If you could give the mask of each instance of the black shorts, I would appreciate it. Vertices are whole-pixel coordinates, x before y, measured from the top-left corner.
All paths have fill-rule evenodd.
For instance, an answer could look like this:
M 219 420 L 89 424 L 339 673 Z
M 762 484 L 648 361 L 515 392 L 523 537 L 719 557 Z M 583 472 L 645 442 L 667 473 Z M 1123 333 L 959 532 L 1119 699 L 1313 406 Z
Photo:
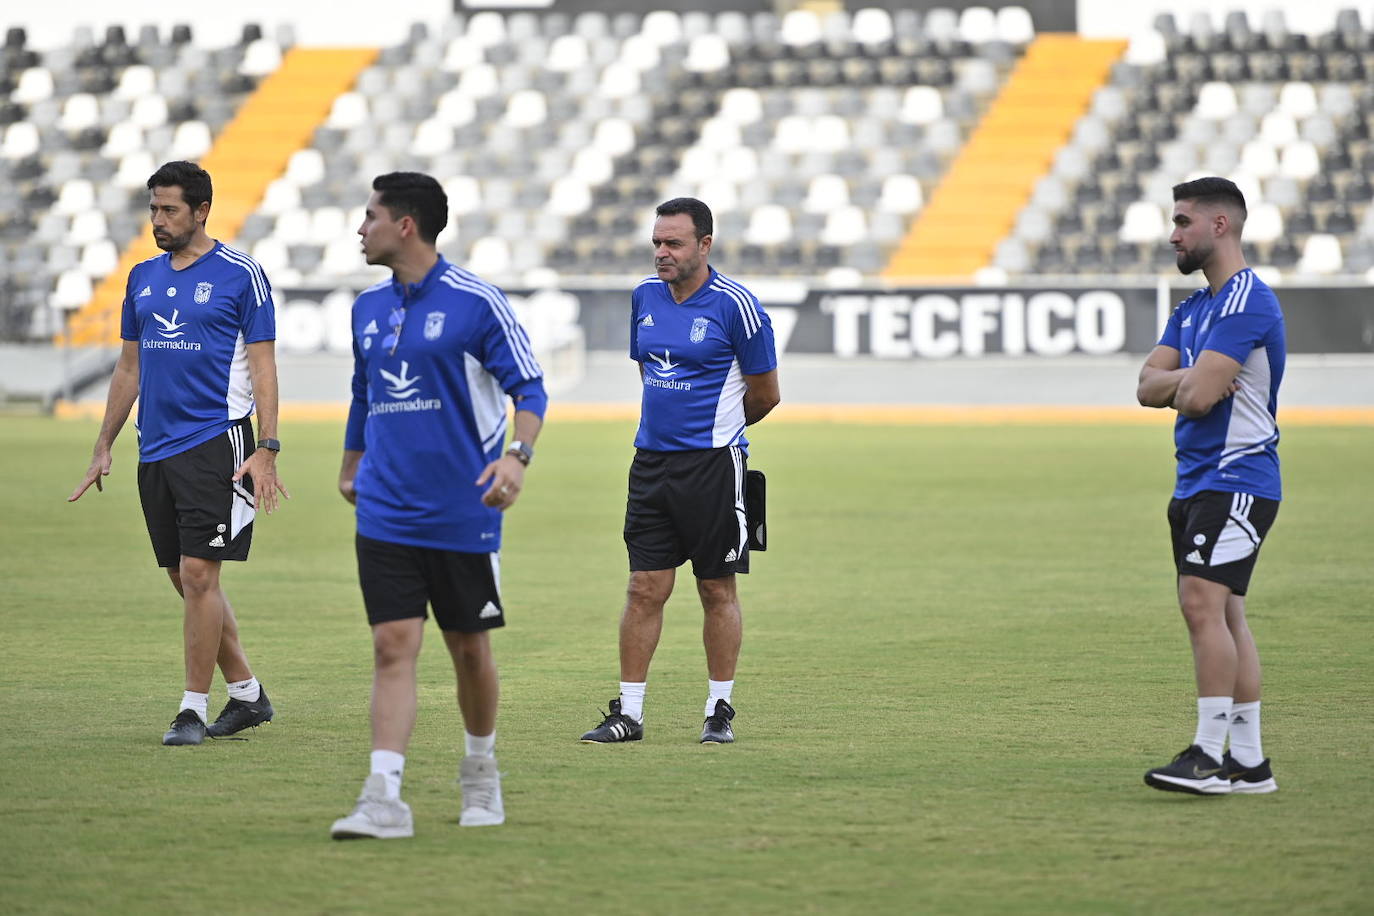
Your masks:
M 733 446 L 725 448 L 669 452 L 638 449 L 630 469 L 624 534 L 631 571 L 674 569 L 691 559 L 695 577 L 702 579 L 719 578 L 749 571 L 749 563 L 743 491 L 746 467 L 744 450 Z
M 138 465 L 138 484 L 143 513 L 159 567 L 179 568 L 181 555 L 214 560 L 246 560 L 249 554 L 255 510 L 252 479 L 247 476 L 237 484 L 231 480 L 235 471 L 255 449 L 251 422 L 247 417 L 213 439 L 168 458 Z
M 358 534 L 355 539 L 359 578 L 370 625 L 397 620 L 427 617 L 427 605 L 433 609 L 435 619 L 441 630 L 473 633 L 503 626 L 505 621 L 499 591 L 499 556 L 495 553 L 469 553 L 414 546 L 373 539 Z
M 1249 494 L 1214 491 L 1202 491 L 1188 498 L 1171 500 L 1168 510 L 1175 564 L 1179 575 L 1190 575 L 1227 585 L 1237 595 L 1245 595 L 1263 540 L 1276 517 L 1279 505 L 1278 501 L 1253 496 Z

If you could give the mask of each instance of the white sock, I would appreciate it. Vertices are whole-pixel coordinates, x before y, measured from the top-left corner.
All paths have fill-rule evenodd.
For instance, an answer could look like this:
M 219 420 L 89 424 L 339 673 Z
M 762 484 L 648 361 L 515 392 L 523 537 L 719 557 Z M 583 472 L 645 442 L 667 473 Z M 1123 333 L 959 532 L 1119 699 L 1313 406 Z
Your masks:
M 1233 698 L 1228 696 L 1198 697 L 1198 724 L 1193 743 L 1199 746 L 1219 764 L 1223 758 L 1223 749 L 1230 723 L 1230 715 Z
M 477 736 L 465 731 L 465 754 L 469 756 L 475 756 L 494 757 L 495 732 L 486 736 Z
M 227 687 L 230 698 L 249 703 L 256 702 L 260 697 L 261 689 L 258 681 L 254 675 L 247 680 L 228 683 Z
M 203 722 L 208 722 L 208 705 L 209 697 L 208 693 L 199 693 L 187 690 L 184 694 L 178 712 L 188 709 L 195 711 Z
M 1260 701 L 1234 704 L 1231 709 L 1230 732 L 1230 750 L 1234 759 L 1244 767 L 1253 767 L 1259 765 L 1264 759 L 1261 742 Z
M 647 682 L 628 682 L 620 681 L 621 713 L 637 721 L 643 723 L 643 704 L 646 690 Z
M 371 773 L 380 773 L 385 776 L 387 798 L 399 798 L 405 762 L 405 756 L 398 752 L 383 750 L 372 750 L 371 755 Z
M 708 698 L 705 709 L 704 716 L 709 717 L 715 714 L 717 700 L 724 699 L 727 703 L 731 703 L 731 698 L 734 680 L 718 681 L 708 679 Z

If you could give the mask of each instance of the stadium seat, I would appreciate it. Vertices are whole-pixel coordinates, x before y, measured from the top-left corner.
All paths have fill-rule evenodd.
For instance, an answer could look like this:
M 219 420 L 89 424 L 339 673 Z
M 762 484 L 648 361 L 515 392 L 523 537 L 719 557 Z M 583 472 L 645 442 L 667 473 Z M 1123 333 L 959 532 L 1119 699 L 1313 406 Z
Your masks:
M 207 125 L 200 121 L 186 121 L 176 127 L 169 155 L 172 159 L 198 160 L 208 152 L 213 142 L 213 138 Z
M 1159 206 L 1148 201 L 1135 201 L 1127 207 L 1118 236 L 1123 242 L 1134 243 L 1158 242 L 1168 237 L 1168 224 Z
M 775 204 L 767 204 L 758 207 L 751 212 L 749 223 L 745 233 L 745 241 L 755 245 L 768 246 L 777 245 L 792 239 L 792 228 L 790 214 L 786 208 Z
M 1212 120 L 1222 120 L 1231 116 L 1237 111 L 1238 105 L 1234 88 L 1227 83 L 1215 82 L 1207 82 L 1200 88 L 1195 109 L 1195 115 Z
M 862 209 L 850 205 L 842 205 L 828 212 L 820 237 L 822 244 L 844 247 L 850 246 L 867 238 L 868 234 L 867 220 Z
M 1339 272 L 1343 265 L 1342 250 L 1338 239 L 1333 235 L 1318 233 L 1308 236 L 1302 248 L 1302 254 L 1297 266 L 1298 272 L 1308 274 L 1330 274 Z
M 87 274 L 75 268 L 61 272 L 49 301 L 53 307 L 62 310 L 72 310 L 85 305 L 91 298 L 93 291 L 91 279 Z
M 87 243 L 82 249 L 79 269 L 93 280 L 101 278 L 115 269 L 119 261 L 119 253 L 113 241 L 108 238 L 100 238 Z
M 1278 168 L 1278 173 L 1299 180 L 1310 179 L 1320 171 L 1320 161 L 1314 145 L 1306 141 L 1296 140 L 1283 147 L 1281 159 Z
M 0 158 L 11 160 L 18 160 L 33 156 L 40 151 L 41 140 L 39 132 L 35 125 L 26 121 L 21 121 L 9 125 L 5 131 L 3 143 L 0 143 Z
M 999 40 L 1015 46 L 1023 46 L 1029 44 L 1035 37 L 1036 33 L 1031 15 L 1024 6 L 1002 6 L 996 12 L 996 36 Z
M 1262 243 L 1272 242 L 1283 236 L 1284 224 L 1279 207 L 1271 202 L 1251 203 L 1243 234 L 1247 240 Z

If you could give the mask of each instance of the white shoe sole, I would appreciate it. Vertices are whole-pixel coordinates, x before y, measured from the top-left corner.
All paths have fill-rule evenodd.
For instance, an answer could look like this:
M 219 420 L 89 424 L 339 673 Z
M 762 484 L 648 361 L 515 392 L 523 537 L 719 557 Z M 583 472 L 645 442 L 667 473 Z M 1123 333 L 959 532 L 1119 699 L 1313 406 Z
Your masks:
M 505 822 L 504 813 L 498 813 L 483 809 L 465 809 L 460 816 L 460 827 L 496 826 Z
M 385 839 L 413 837 L 413 826 L 405 826 L 389 827 L 376 825 L 369 822 L 358 823 L 351 818 L 344 818 L 335 822 L 331 828 L 331 837 L 335 839 L 371 838 Z
M 1198 794 L 1208 795 L 1217 794 L 1230 794 L 1233 790 L 1232 784 L 1228 781 L 1219 777 L 1213 777 L 1203 780 L 1186 779 L 1167 776 L 1162 774 L 1152 774 L 1151 779 L 1160 783 L 1167 783 L 1172 786 L 1176 786 L 1183 791 Z M 1165 787 L 1151 783 L 1152 787 L 1161 788 Z
M 1231 784 L 1231 793 L 1236 794 L 1265 794 L 1277 791 L 1277 785 L 1273 777 L 1259 782 L 1246 782 L 1238 780 Z

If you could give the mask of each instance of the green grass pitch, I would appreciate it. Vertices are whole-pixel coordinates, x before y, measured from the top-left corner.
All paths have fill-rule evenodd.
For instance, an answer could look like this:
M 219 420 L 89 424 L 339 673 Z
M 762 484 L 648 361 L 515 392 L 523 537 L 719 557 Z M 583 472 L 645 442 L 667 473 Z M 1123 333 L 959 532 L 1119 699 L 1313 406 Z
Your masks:
M 769 473 L 771 548 L 742 581 L 746 634 L 736 692 L 738 744 L 697 746 L 705 688 L 700 615 L 689 577 L 680 580 L 649 682 L 646 741 L 625 747 L 578 744 L 616 689 L 616 627 L 626 574 L 620 530 L 632 423 L 550 423 L 508 526 L 502 573 L 510 625 L 494 638 L 505 691 L 497 738 L 509 819 L 504 828 L 459 829 L 455 776 L 461 736 L 448 660 L 432 627 L 421 663 L 421 715 L 408 760 L 405 793 L 417 816 L 414 841 L 331 843 L 327 827 L 349 809 L 367 771 L 370 646 L 353 567 L 351 511 L 334 490 L 342 431 L 338 424 L 284 424 L 281 471 L 295 498 L 259 527 L 252 560 L 224 574 L 250 656 L 279 713 L 244 740 L 173 749 L 158 744 L 182 690 L 180 603 L 152 559 L 137 506 L 132 428 L 122 437 L 106 492 L 63 502 L 85 468 L 95 424 L 5 417 L 0 437 L 0 912 L 469 913 L 952 913 L 1367 912 L 1374 894 L 1374 510 L 1374 428 L 1295 427 L 1284 432 L 1285 502 L 1255 574 L 1249 607 L 1266 668 L 1265 736 L 1281 791 L 1268 797 L 1195 798 L 1151 791 L 1140 777 L 1191 741 L 1194 697 L 1185 628 L 1173 603 L 1165 515 L 1173 464 L 1167 426 L 923 427 L 765 424 L 756 431 L 756 465 Z M 211 712 L 224 702 L 217 677 Z

